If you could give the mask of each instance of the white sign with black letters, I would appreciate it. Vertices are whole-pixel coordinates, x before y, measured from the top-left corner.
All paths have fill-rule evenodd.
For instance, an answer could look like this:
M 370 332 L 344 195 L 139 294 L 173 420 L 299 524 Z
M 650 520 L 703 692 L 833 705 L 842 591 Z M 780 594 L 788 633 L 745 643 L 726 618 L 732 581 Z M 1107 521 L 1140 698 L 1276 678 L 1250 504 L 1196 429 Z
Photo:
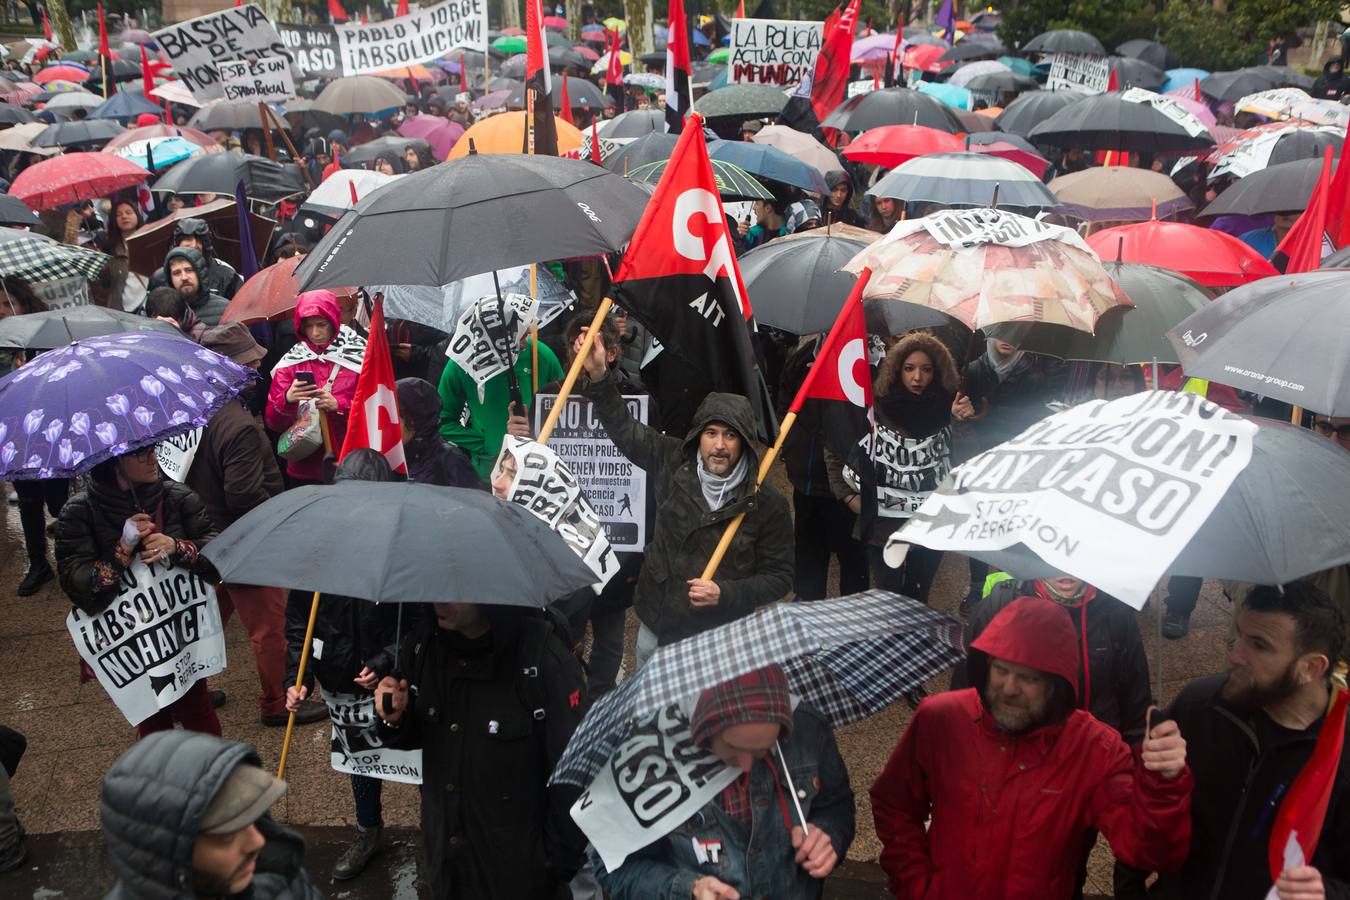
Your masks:
M 878 482 L 877 493 L 879 515 L 892 518 L 906 518 L 914 514 L 950 471 L 950 445 L 951 429 L 947 427 L 924 439 L 908 439 L 889 428 L 878 426 L 875 432 L 875 458 Z M 845 465 L 842 476 L 855 493 L 861 490 L 857 474 Z M 873 436 L 869 434 L 863 440 L 864 449 Z
M 732 21 L 730 48 L 728 61 L 728 83 L 753 83 L 789 86 L 797 84 L 814 71 L 822 43 L 823 22 L 787 20 L 738 18 Z
M 223 627 L 214 589 L 199 576 L 175 565 L 160 563 L 145 564 L 136 558 L 124 572 L 115 598 L 103 612 L 91 617 L 75 607 L 67 617 L 67 626 L 80 657 L 88 664 L 117 707 L 132 725 L 136 725 L 180 699 L 197 680 L 221 673 L 227 663 Z
M 198 427 L 187 433 L 164 439 L 155 445 L 156 458 L 160 468 L 168 478 L 181 483 L 184 482 L 194 460 L 203 435 L 203 427 Z
M 1046 90 L 1075 89 L 1092 93 L 1102 93 L 1107 90 L 1110 78 L 1110 67 L 1108 58 L 1104 56 L 1070 53 L 1054 53 L 1052 57 L 1051 66 L 1046 83 Z
M 390 69 L 396 69 L 438 58 L 459 47 L 487 52 L 488 13 L 486 0 L 450 0 L 418 11 L 409 15 L 373 23 L 347 22 L 332 26 L 337 35 L 342 71 L 348 76 Z
M 276 102 L 287 100 L 295 96 L 295 89 L 292 77 L 290 60 L 283 56 L 269 56 L 256 59 L 223 61 L 218 64 L 224 99 L 231 101 L 253 101 Z
M 286 47 L 273 24 L 259 6 L 250 3 L 180 22 L 155 32 L 153 36 L 184 86 L 200 101 L 221 99 L 224 95 L 218 63 L 225 61 L 280 56 L 288 58 Z
M 387 748 L 380 738 L 374 696 L 337 693 L 324 688 L 323 698 L 329 710 L 331 725 L 331 766 L 336 771 L 373 778 L 420 785 L 423 777 L 422 749 L 400 750 Z
M 463 312 L 447 346 L 446 355 L 478 384 L 481 402 L 485 384 L 494 377 L 507 371 L 509 360 L 514 363 L 521 351 L 521 342 L 538 318 L 539 301 L 529 296 L 515 293 L 504 293 L 501 298 L 484 297 Z

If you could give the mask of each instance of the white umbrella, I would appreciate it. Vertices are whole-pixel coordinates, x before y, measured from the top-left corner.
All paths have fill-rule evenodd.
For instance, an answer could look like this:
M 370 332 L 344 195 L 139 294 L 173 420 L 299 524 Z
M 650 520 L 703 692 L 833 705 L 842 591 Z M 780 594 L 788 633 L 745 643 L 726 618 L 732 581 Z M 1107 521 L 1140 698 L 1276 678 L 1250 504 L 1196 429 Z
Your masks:
M 356 169 L 342 169 L 329 176 L 306 199 L 303 207 L 328 215 L 340 215 L 380 188 L 405 176 L 400 174 L 386 175 L 372 170 Z
M 983 75 L 1008 72 L 1012 71 L 1010 67 L 1000 62 L 993 60 L 985 60 L 970 63 L 961 67 L 949 78 L 948 83 L 959 87 L 967 87 L 968 83 L 975 78 Z
M 46 102 L 45 109 L 52 110 L 91 109 L 103 103 L 105 99 L 88 91 L 75 91 L 63 92 Z

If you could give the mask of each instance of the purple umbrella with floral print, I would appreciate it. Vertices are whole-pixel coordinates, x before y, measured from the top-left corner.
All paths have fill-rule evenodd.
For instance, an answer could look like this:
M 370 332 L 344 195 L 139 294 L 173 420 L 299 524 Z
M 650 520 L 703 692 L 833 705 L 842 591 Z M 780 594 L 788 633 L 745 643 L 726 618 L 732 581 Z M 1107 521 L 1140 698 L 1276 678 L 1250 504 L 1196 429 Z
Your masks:
M 91 337 L 45 353 L 0 380 L 0 479 L 17 480 L 73 477 L 108 459 L 186 432 L 202 425 L 256 376 L 254 372 L 175 333 L 145 332 Z

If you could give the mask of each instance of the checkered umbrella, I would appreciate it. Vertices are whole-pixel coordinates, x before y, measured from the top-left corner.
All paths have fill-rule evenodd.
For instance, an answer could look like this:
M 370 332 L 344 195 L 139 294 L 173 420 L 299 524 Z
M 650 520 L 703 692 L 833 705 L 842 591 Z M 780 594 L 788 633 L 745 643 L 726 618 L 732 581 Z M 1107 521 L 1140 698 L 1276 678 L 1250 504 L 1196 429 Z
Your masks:
M 93 280 L 104 268 L 111 257 L 99 252 L 61 243 L 38 234 L 9 228 L 0 228 L 0 278 L 20 278 L 27 282 L 38 282 L 76 276 Z
M 772 664 L 781 665 L 788 678 L 791 691 L 816 708 L 836 727 L 873 715 L 963 659 L 960 623 L 917 602 L 886 591 L 870 591 L 846 597 L 809 603 L 775 604 L 747 617 L 659 649 L 639 672 L 596 703 L 576 730 L 550 780 L 588 787 L 639 718 L 729 680 Z

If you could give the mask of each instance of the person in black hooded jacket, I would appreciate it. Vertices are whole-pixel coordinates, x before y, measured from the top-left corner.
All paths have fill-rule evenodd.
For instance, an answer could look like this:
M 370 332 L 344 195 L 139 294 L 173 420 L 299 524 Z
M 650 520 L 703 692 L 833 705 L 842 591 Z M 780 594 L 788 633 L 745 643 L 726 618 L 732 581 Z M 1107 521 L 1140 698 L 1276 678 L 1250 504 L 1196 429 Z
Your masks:
M 188 247 L 201 253 L 204 261 L 202 280 L 204 287 L 228 300 L 232 298 L 245 281 L 230 263 L 215 256 L 209 225 L 204 219 L 184 218 L 175 225 L 171 241 L 171 248 Z M 161 270 L 152 273 L 148 285 L 148 289 L 169 285 L 168 272 Z
M 848 174 L 842 171 L 833 171 L 826 174 L 825 181 L 830 190 L 828 197 L 822 198 L 820 206 L 823 217 L 821 225 L 844 224 L 863 228 L 865 224 L 856 210 L 852 206 L 854 191 L 853 183 Z
M 441 398 L 436 387 L 420 377 L 398 378 L 396 389 L 403 443 L 409 480 L 443 486 L 485 489 L 485 485 L 465 453 L 442 437 L 439 430 Z

